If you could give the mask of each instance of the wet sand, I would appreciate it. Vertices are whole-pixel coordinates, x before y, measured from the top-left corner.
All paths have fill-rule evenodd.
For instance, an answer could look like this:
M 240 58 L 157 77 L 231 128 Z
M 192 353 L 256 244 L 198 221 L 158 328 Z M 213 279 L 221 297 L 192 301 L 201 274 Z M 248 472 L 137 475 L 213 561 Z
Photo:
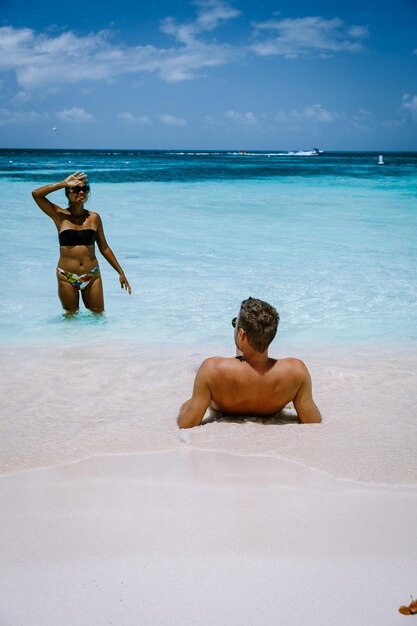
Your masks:
M 405 622 L 397 607 L 409 601 L 409 594 L 416 594 L 417 568 L 414 549 L 417 539 L 417 488 L 375 486 L 340 480 L 290 461 L 199 451 L 186 446 L 181 450 L 160 453 L 103 457 L 40 470 L 27 471 L 0 477 L 2 519 L 0 539 L 0 623 L 6 626 L 77 626 L 178 624 L 187 625 L 235 624 L 338 625 L 394 626 Z
M 3 347 L 0 357 L 0 394 L 2 398 L 0 409 L 1 446 L 0 474 L 75 461 L 98 455 L 180 450 L 182 446 L 176 421 L 179 406 L 191 393 L 196 369 L 206 356 L 217 354 L 228 355 L 227 349 L 209 348 L 195 352 L 185 348 L 92 342 L 84 345 L 64 346 Z M 415 428 L 417 376 L 417 350 L 411 346 L 375 348 L 353 347 L 301 351 L 289 346 L 279 346 L 270 353 L 277 357 L 290 355 L 303 358 L 312 374 L 314 396 L 323 416 L 323 423 L 318 425 L 299 425 L 294 417 L 269 420 L 216 421 L 191 431 L 189 445 L 194 449 L 285 458 L 339 477 L 375 483 L 417 485 L 417 433 Z
M 96 344 L 77 346 L 4 347 L 0 359 L 2 369 L 0 423 L 2 429 L 0 491 L 0 625 L 9 626 L 195 625 L 268 624 L 338 626 L 391 626 L 405 622 L 397 608 L 417 595 L 417 565 L 414 550 L 417 540 L 417 473 L 415 419 L 417 376 L 417 355 L 414 348 L 318 351 L 302 354 L 312 374 L 315 398 L 325 418 L 320 425 L 299 425 L 291 411 L 272 420 L 212 421 L 187 433 L 185 444 L 174 420 L 180 403 L 190 395 L 196 368 L 214 350 L 194 352 L 169 347 Z M 280 354 L 295 354 L 284 348 Z

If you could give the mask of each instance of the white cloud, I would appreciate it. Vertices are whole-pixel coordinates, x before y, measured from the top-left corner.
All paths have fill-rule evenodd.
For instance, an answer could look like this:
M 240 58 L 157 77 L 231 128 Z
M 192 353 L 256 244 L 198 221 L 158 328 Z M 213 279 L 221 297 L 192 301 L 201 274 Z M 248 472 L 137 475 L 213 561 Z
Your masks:
M 293 109 L 290 111 L 277 111 L 274 116 L 275 121 L 282 124 L 291 123 L 297 123 L 297 124 L 309 122 L 314 122 L 331 123 L 335 121 L 338 115 L 327 110 L 319 104 L 313 104 L 311 105 L 307 105 L 303 110 Z
M 240 126 L 247 127 L 245 128 L 253 127 L 258 125 L 258 121 L 255 116 L 252 112 L 241 113 L 233 110 L 230 110 L 225 113 L 226 118 L 231 121 Z
M 346 26 L 337 18 L 327 20 L 321 17 L 309 17 L 294 19 L 282 19 L 276 18 L 255 24 L 258 40 L 252 45 L 239 46 L 220 42 L 212 35 L 214 31 L 238 16 L 240 12 L 225 1 L 219 0 L 203 0 L 196 2 L 197 12 L 195 20 L 179 23 L 171 16 L 162 21 L 160 29 L 174 41 L 166 47 L 157 47 L 153 45 L 125 45 L 114 40 L 118 35 L 109 30 L 80 35 L 70 31 L 55 35 L 37 32 L 28 28 L 0 27 L 0 72 L 14 72 L 19 89 L 30 95 L 35 92 L 50 93 L 68 85 L 80 84 L 81 88 L 89 90 L 97 81 L 111 83 L 123 75 L 156 74 L 162 80 L 169 83 L 175 83 L 200 77 L 206 68 L 211 68 L 236 62 L 252 54 L 264 56 L 280 54 L 288 57 L 292 57 L 313 52 L 322 55 L 339 51 L 358 51 L 368 32 L 365 26 Z
M 16 124 L 23 125 L 27 124 L 31 124 L 41 122 L 48 120 L 49 116 L 47 112 L 29 111 L 19 111 L 2 108 L 0 110 L 0 126 L 4 126 Z
M 326 123 L 335 121 L 334 115 L 332 113 L 325 109 L 319 104 L 315 104 L 313 105 L 309 105 L 305 107 L 304 111 L 304 115 L 307 119 L 311 119 Z
M 368 29 L 364 26 L 350 26 L 346 27 L 340 18 L 326 19 L 319 16 L 292 19 L 273 19 L 253 24 L 256 35 L 261 36 L 264 32 L 268 33 L 266 38 L 254 44 L 252 48 L 255 53 L 261 56 L 281 55 L 290 58 L 294 58 L 302 55 L 314 53 L 324 54 L 343 51 L 356 52 L 362 49 L 363 41 L 368 35 Z
M 30 90 L 47 87 L 55 87 L 62 84 L 72 84 L 85 81 L 106 79 L 112 77 L 111 67 L 106 66 L 105 52 L 109 47 L 108 34 L 104 32 L 79 37 L 70 32 L 53 37 L 42 34 L 36 34 L 32 29 L 15 29 L 11 27 L 2 27 L 0 31 L 0 69 L 15 71 L 18 84 L 25 90 Z
M 226 21 L 240 13 L 222 1 L 209 0 L 198 3 L 199 11 L 195 21 L 179 25 L 171 18 L 164 19 L 161 29 L 167 34 L 175 38 L 179 44 L 162 49 L 151 45 L 127 46 L 113 42 L 110 30 L 80 36 L 72 32 L 65 32 L 55 36 L 40 34 L 29 28 L 0 27 L 0 71 L 14 71 L 19 87 L 27 91 L 56 88 L 60 85 L 69 85 L 79 83 L 88 85 L 96 81 L 112 81 L 123 74 L 157 73 L 162 80 L 173 83 L 194 78 L 199 75 L 201 69 L 228 63 L 242 55 L 242 51 L 225 44 L 197 40 L 197 35 L 210 32 Z
M 353 127 L 357 130 L 363 131 L 367 131 L 371 130 L 374 126 L 374 114 L 370 111 L 360 108 L 357 113 L 353 114 L 351 117 L 351 122 Z
M 347 29 L 347 34 L 354 39 L 359 39 L 357 40 L 365 39 L 369 37 L 369 31 L 367 27 L 363 26 L 352 26 Z
M 204 32 L 209 32 L 215 29 L 223 22 L 240 15 L 240 11 L 236 10 L 225 2 L 213 0 L 203 0 L 196 3 L 200 8 L 197 18 L 193 21 L 188 22 L 184 24 L 177 24 L 176 20 L 172 17 L 168 17 L 164 19 L 161 25 L 162 32 L 171 35 L 178 41 L 184 44 L 192 46 L 196 43 L 196 36 Z
M 394 119 L 386 120 L 382 122 L 383 126 L 387 128 L 393 128 L 395 129 L 403 127 L 406 123 L 405 119 L 401 118 L 403 119 Z
M 87 123 L 93 121 L 93 115 L 87 112 L 83 108 L 73 107 L 70 109 L 65 109 L 57 113 L 57 117 L 61 120 L 66 122 L 79 123 Z
M 345 115 L 338 113 L 329 111 L 319 104 L 308 105 L 301 109 L 294 109 L 287 111 L 279 110 L 272 114 L 262 113 L 256 116 L 253 112 L 241 112 L 234 110 L 227 110 L 221 118 L 214 117 L 207 115 L 203 117 L 203 123 L 206 128 L 226 126 L 228 122 L 232 122 L 241 128 L 249 130 L 253 128 L 263 129 L 279 126 L 284 126 L 293 130 L 300 130 L 309 125 L 316 124 L 329 124 L 343 119 Z
M 206 129 L 212 130 L 216 129 L 217 130 L 220 128 L 225 126 L 225 122 L 224 118 L 220 119 L 214 116 L 205 114 L 202 118 L 202 127 Z
M 196 23 L 202 30 L 210 31 L 218 27 L 220 22 L 226 21 L 235 17 L 239 16 L 241 12 L 227 4 L 227 3 L 220 0 L 201 0 L 196 2 L 197 6 L 201 6 Z
M 13 96 L 12 101 L 15 105 L 23 105 L 30 100 L 30 95 L 23 91 L 19 91 Z
M 170 126 L 182 127 L 186 126 L 187 122 L 184 118 L 178 118 L 170 114 L 165 113 L 159 115 L 159 119 L 162 123 L 167 125 Z
M 413 119 L 417 120 L 417 95 L 412 96 L 408 94 L 404 94 L 402 100 L 402 108 L 409 111 Z
M 30 45 L 33 44 L 34 37 L 34 33 L 31 29 L 27 28 L 16 29 L 12 27 L 9 26 L 0 28 L 0 61 L 3 65 L 8 63 L 6 62 L 13 62 L 11 63 L 19 62 L 19 59 L 13 59 L 12 57 L 13 53 Z
M 119 113 L 118 116 L 125 124 L 130 125 L 140 125 L 147 126 L 152 125 L 152 121 L 150 119 L 147 115 L 141 115 L 137 116 L 129 112 L 125 111 Z

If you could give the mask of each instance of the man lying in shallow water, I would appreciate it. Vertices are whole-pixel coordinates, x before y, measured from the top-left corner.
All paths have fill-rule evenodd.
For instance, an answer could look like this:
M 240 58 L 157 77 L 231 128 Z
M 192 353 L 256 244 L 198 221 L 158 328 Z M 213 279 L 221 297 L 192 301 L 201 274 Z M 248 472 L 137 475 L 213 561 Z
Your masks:
M 313 401 L 311 379 L 307 368 L 301 360 L 293 358 L 273 359 L 268 356 L 268 349 L 277 332 L 279 316 L 275 308 L 260 299 L 248 298 L 242 302 L 238 317 L 233 319 L 235 344 L 241 355 L 235 358 L 212 357 L 203 361 L 196 375 L 192 397 L 182 405 L 177 420 L 179 428 L 190 428 L 200 425 L 208 407 L 227 415 L 246 415 L 263 416 L 274 415 L 283 409 L 289 402 L 293 402 L 300 423 L 317 423 L 322 421 L 320 411 Z

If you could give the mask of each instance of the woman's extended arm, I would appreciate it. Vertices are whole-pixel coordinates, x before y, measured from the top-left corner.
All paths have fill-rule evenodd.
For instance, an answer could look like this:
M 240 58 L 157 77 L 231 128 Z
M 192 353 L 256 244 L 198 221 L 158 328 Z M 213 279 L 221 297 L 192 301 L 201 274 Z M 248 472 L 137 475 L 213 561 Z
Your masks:
M 104 233 L 102 222 L 100 216 L 98 216 L 97 244 L 100 251 L 103 256 L 107 261 L 119 274 L 119 278 L 122 290 L 124 287 L 131 295 L 131 288 L 129 283 L 125 276 L 125 275 L 113 252 L 109 246 L 106 240 Z
M 87 179 L 87 175 L 82 172 L 76 172 L 69 176 L 64 181 L 46 185 L 32 191 L 32 195 L 35 201 L 44 213 L 53 219 L 55 219 L 57 214 L 58 206 L 52 203 L 46 196 L 51 193 L 58 190 L 69 186 L 73 186 L 80 183 L 84 183 Z

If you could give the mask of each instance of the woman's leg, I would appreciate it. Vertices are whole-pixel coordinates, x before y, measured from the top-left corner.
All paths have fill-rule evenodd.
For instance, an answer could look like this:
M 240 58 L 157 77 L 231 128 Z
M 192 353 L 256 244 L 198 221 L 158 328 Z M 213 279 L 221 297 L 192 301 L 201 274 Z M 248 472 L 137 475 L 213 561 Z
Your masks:
M 90 310 L 95 313 L 102 313 L 104 310 L 104 302 L 102 282 L 101 278 L 102 277 L 98 276 L 93 279 L 87 287 L 81 291 L 84 304 Z
M 78 289 L 74 288 L 71 284 L 64 279 L 58 277 L 58 294 L 63 308 L 69 313 L 74 313 L 78 311 L 79 305 L 79 293 Z

